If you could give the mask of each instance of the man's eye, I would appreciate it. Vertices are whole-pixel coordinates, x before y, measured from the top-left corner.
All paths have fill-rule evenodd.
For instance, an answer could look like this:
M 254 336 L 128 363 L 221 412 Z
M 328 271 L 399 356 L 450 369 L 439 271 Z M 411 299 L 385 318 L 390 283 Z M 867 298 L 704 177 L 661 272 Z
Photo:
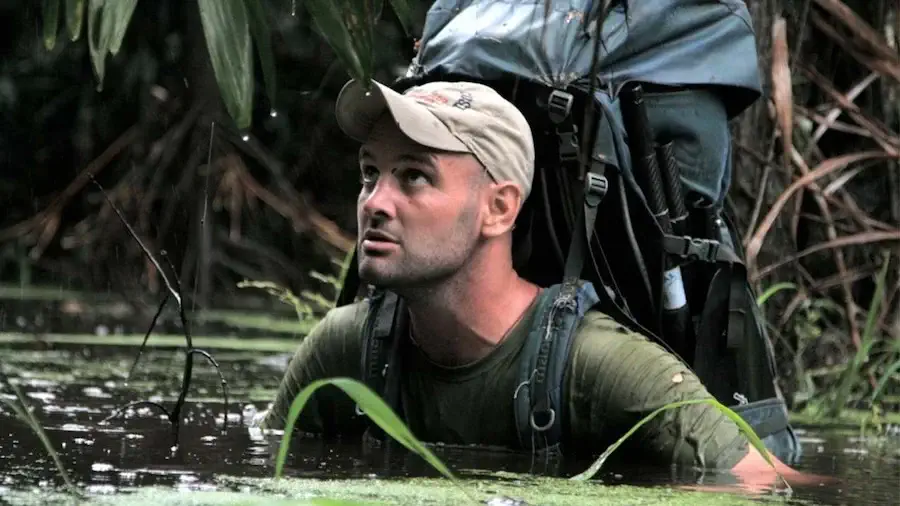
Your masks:
M 370 166 L 362 166 L 360 173 L 360 179 L 361 183 L 366 184 L 371 184 L 376 180 L 378 175 L 378 171 L 374 167 Z
M 407 183 L 412 185 L 427 184 L 431 181 L 424 172 L 414 169 L 409 169 L 404 172 L 404 178 Z

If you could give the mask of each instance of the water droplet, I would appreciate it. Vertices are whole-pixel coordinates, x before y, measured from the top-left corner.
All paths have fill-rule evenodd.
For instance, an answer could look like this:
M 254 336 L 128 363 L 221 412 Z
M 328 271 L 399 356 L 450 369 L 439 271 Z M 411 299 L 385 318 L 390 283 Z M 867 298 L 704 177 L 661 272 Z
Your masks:
M 291 16 L 296 16 L 296 0 L 292 0 L 291 9 Z
M 273 108 L 270 112 L 270 117 L 274 117 L 273 118 L 278 116 L 278 112 L 274 109 Z
M 245 142 L 249 141 L 249 135 L 246 134 L 242 136 L 242 140 Z

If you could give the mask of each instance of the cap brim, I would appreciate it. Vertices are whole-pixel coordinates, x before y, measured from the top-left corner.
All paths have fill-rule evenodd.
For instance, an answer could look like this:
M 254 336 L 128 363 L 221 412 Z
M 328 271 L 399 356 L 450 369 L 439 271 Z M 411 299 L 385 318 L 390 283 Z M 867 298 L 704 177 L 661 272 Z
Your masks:
M 367 90 L 359 80 L 351 80 L 342 89 L 336 102 L 336 120 L 342 131 L 352 138 L 360 142 L 366 141 L 372 128 L 385 112 L 390 113 L 398 127 L 404 134 L 417 143 L 434 149 L 457 152 L 468 152 L 469 150 L 428 108 L 411 97 L 403 95 L 374 80 L 371 90 Z

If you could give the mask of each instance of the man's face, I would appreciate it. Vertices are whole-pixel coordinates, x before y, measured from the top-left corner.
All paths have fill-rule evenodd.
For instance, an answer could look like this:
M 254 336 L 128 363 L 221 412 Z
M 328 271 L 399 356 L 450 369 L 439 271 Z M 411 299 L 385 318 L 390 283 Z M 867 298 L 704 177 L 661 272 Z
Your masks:
M 374 127 L 368 140 L 360 149 L 360 166 L 362 186 L 357 204 L 359 276 L 363 280 L 386 288 L 425 287 L 449 278 L 463 267 L 471 256 L 479 241 L 481 189 L 488 180 L 483 168 L 474 157 L 467 155 L 437 153 L 408 139 L 396 126 L 389 115 L 385 115 Z

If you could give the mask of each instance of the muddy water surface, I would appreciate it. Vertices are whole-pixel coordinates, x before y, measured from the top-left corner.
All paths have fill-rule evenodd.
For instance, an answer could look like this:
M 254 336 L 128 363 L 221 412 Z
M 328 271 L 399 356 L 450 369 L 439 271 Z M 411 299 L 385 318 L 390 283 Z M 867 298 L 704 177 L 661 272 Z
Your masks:
M 357 445 L 294 440 L 286 473 L 295 480 L 271 481 L 280 435 L 265 435 L 247 427 L 251 417 L 271 400 L 291 351 L 301 338 L 290 331 L 249 338 L 223 337 L 197 340 L 217 359 L 228 386 L 227 429 L 219 376 L 200 356 L 195 360 L 192 385 L 177 446 L 168 420 L 153 407 L 140 407 L 106 423 L 100 422 L 128 402 L 151 399 L 171 409 L 180 390 L 184 356 L 177 337 L 151 337 L 151 342 L 167 344 L 147 350 L 129 382 L 125 380 L 142 335 L 120 336 L 113 333 L 52 334 L 8 326 L 0 331 L 0 362 L 11 381 L 19 385 L 74 480 L 92 501 L 120 505 L 127 502 L 166 504 L 191 503 L 220 504 L 287 497 L 336 497 L 368 503 L 401 504 L 461 504 L 466 497 L 416 456 L 399 451 L 386 452 Z M 590 484 L 576 484 L 563 480 L 526 478 L 519 473 L 572 476 L 590 463 L 568 463 L 554 467 L 501 451 L 435 448 L 436 454 L 465 479 L 462 485 L 490 504 L 576 504 L 584 503 L 637 504 L 744 504 L 748 499 L 820 504 L 900 504 L 900 426 L 886 426 L 882 434 L 861 436 L 858 428 L 800 428 L 806 453 L 796 468 L 839 478 L 834 484 L 795 487 L 790 498 L 779 492 L 748 493 L 729 476 L 673 476 L 669 473 L 621 466 L 605 468 Z M 57 468 L 32 430 L 0 406 L 0 503 L 68 503 Z M 731 489 L 727 495 L 677 493 L 678 486 L 699 483 Z M 11 400 L 11 389 L 0 387 L 0 395 Z

